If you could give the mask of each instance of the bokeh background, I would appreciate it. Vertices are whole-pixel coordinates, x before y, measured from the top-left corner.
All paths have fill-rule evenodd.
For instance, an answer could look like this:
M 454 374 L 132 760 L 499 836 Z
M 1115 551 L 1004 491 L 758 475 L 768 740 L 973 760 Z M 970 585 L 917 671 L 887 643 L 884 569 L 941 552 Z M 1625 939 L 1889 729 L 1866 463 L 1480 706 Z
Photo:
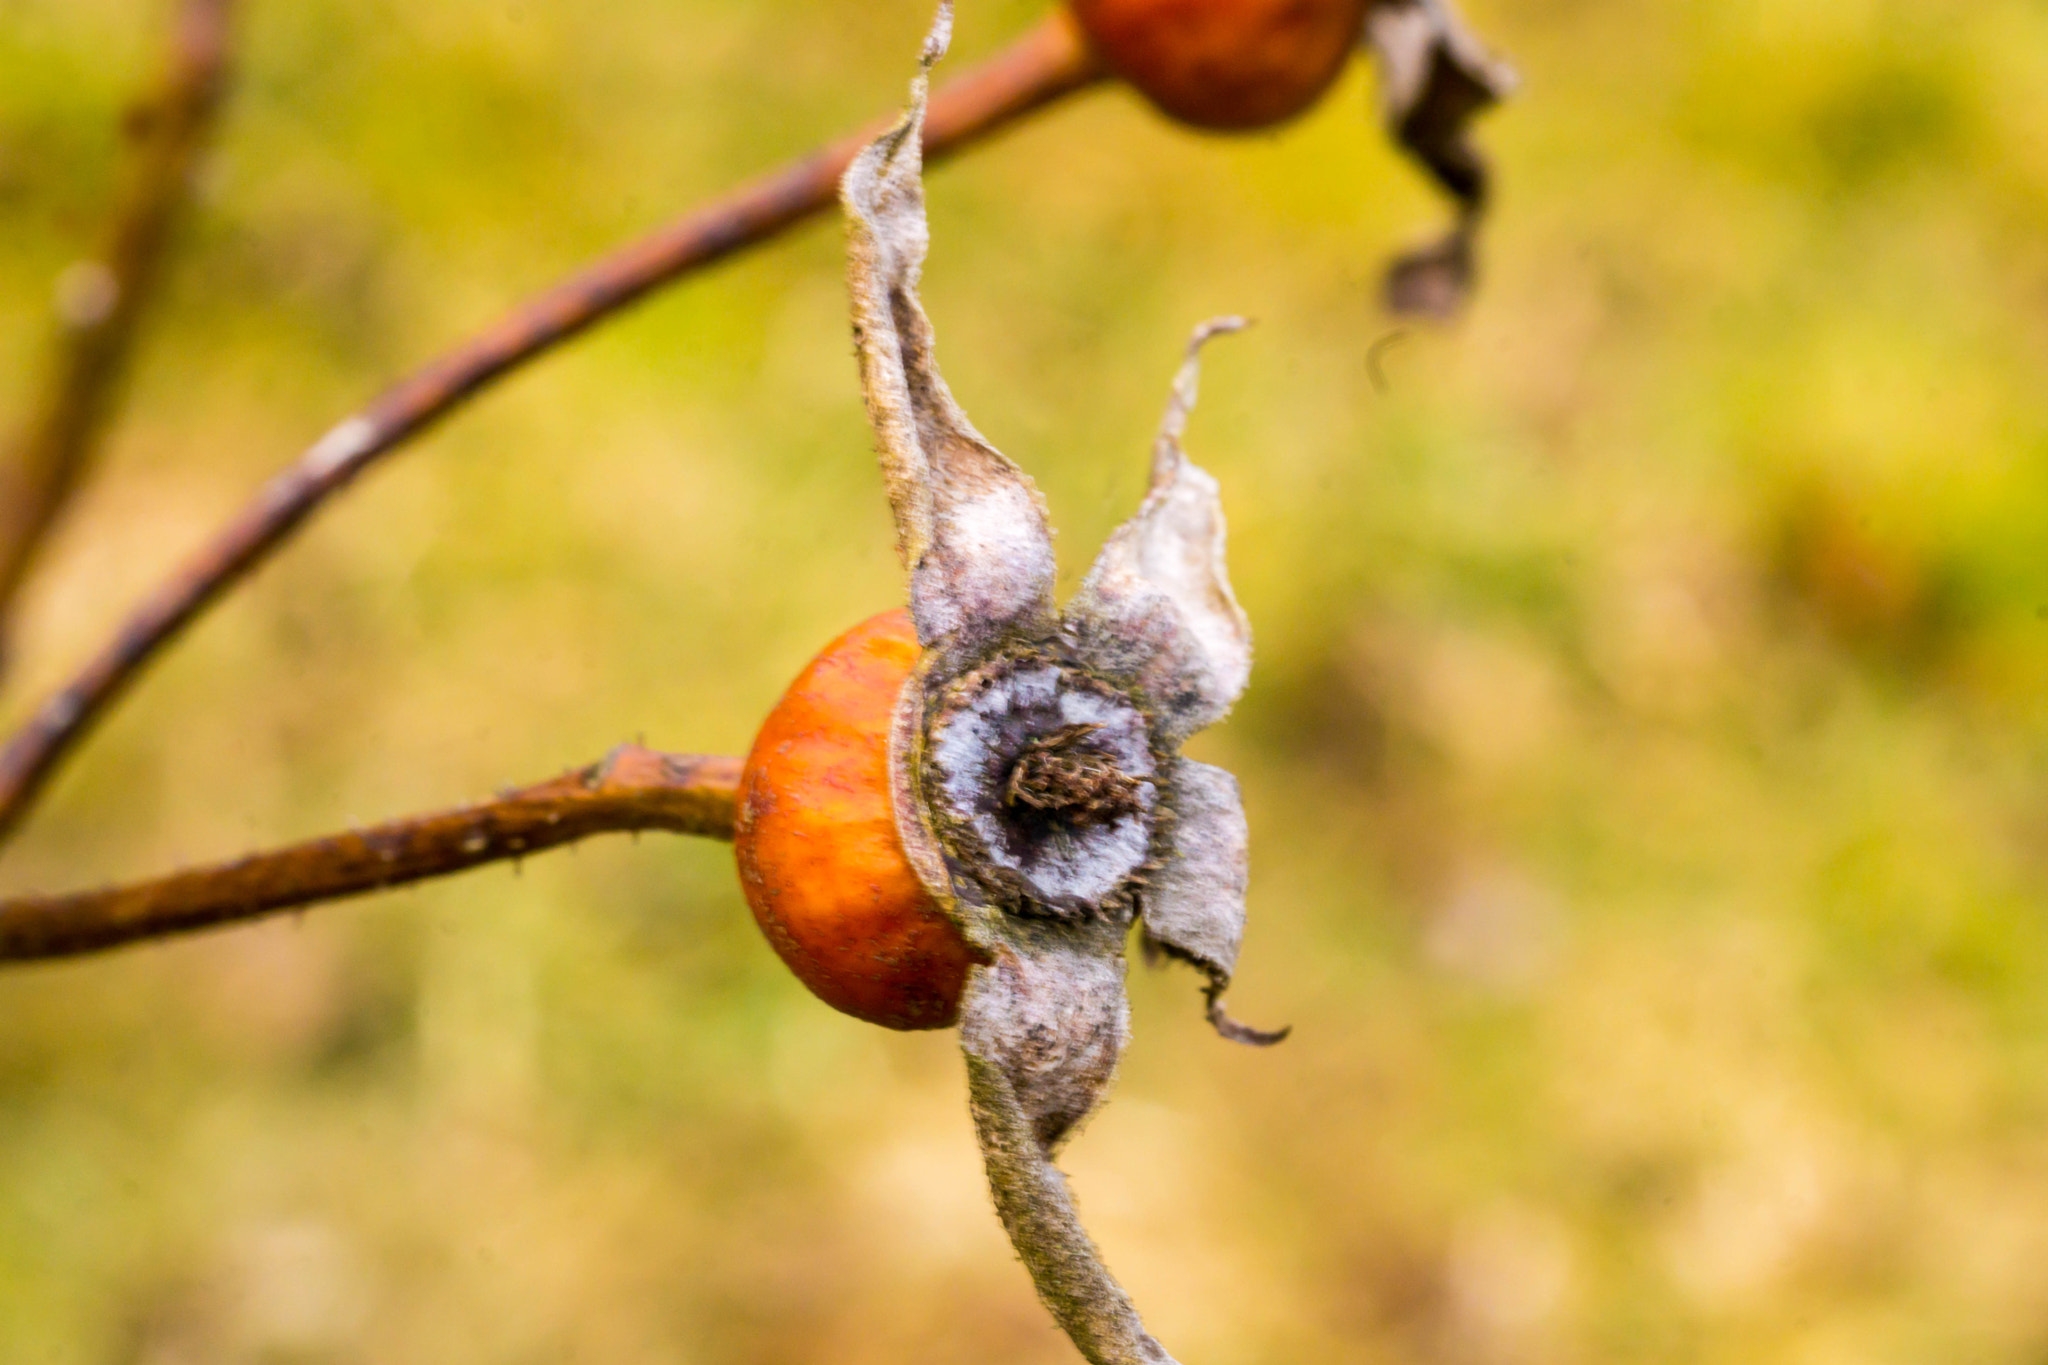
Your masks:
M 1377 308 L 1381 262 L 1438 227 L 1443 209 L 1374 129 L 1364 64 L 1297 125 L 1235 141 L 1184 133 L 1118 90 L 1084 96 L 934 174 L 927 301 L 965 408 L 1047 491 L 1069 584 L 1139 495 L 1150 433 L 1186 330 L 1209 313 L 1247 311 L 1261 326 L 1213 349 L 1190 447 L 1224 484 L 1236 584 L 1258 630 L 1253 690 L 1194 751 L 1242 774 L 1254 833 L 1252 915 L 1235 1008 L 1297 1034 L 1269 1053 L 1216 1041 L 1188 973 L 1133 971 L 1136 1036 L 1116 1096 L 1065 1157 L 1088 1221 L 1160 1336 L 1187 1362 L 2039 1363 L 2048 1341 L 2048 5 L 1887 0 L 1470 0 L 1469 16 L 1527 82 L 1481 130 L 1501 172 L 1477 303 L 1455 326 L 1397 325 Z M 987 1205 L 951 1038 L 873 1030 L 821 1007 L 784 973 L 750 922 L 723 845 L 625 837 L 262 926 L 0 978 L 0 1357 L 9 1362 L 1065 1362 L 1075 1357 L 1038 1306 Z M 0 887 L 56 889 L 212 858 L 538 780 L 636 735 L 667 749 L 734 752 L 812 651 L 901 592 L 847 338 L 837 225 L 825 221 L 668 293 L 494 393 L 364 481 L 167 659 L 74 764 L 0 866 Z M 382 385 L 592 254 L 899 101 L 927 7 L 764 0 L 249 0 L 239 84 L 102 468 L 32 582 L 4 715 L 18 719 L 156 579 L 307 441 Z M 92 243 L 114 183 L 119 113 L 160 49 L 161 0 L 0 0 L 0 415 L 23 409 L 56 275 Z M 1039 3 L 975 0 L 961 10 L 955 72 L 1037 20 Z

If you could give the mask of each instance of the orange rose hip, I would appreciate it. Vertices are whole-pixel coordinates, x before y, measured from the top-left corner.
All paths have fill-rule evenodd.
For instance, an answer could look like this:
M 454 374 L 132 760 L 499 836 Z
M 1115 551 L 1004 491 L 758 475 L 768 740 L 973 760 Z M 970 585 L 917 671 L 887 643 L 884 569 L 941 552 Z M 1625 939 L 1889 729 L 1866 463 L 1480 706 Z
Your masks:
M 807 665 L 764 722 L 746 762 L 739 791 L 735 843 L 742 886 L 756 919 L 781 959 L 821 1000 L 859 1018 L 896 1029 L 942 1028 L 954 1024 L 972 957 L 958 932 L 907 862 L 897 831 L 889 774 L 889 738 L 894 708 L 920 652 L 908 612 L 896 610 L 872 617 L 833 641 Z
M 1171 117 L 1202 128 L 1237 130 L 1265 127 L 1304 111 L 1329 87 L 1360 42 L 1367 0 L 1071 0 L 1070 10 L 1101 59 Z

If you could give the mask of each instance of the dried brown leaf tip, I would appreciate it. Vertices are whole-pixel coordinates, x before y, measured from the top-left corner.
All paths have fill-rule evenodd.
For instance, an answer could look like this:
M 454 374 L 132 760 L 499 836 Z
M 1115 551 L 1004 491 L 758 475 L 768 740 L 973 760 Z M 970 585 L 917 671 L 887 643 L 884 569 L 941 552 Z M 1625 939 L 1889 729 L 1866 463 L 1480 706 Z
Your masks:
M 1470 118 L 1509 94 L 1515 81 L 1509 69 L 1486 51 L 1444 0 L 1068 0 L 1069 10 L 1098 58 L 1172 119 L 1198 127 L 1230 131 L 1265 129 L 1314 107 L 1361 45 L 1372 50 L 1379 68 L 1382 113 L 1390 135 L 1447 191 L 1457 205 L 1457 223 L 1445 237 L 1396 259 L 1386 277 L 1387 300 L 1396 311 L 1441 316 L 1455 312 L 1470 289 L 1474 267 L 1474 240 L 1486 198 L 1488 170 L 1467 136 Z
M 1491 172 L 1468 134 L 1471 119 L 1511 93 L 1517 81 L 1511 68 L 1490 54 L 1445 0 L 1375 0 L 1366 18 L 1366 38 L 1379 68 L 1382 116 L 1394 139 L 1428 171 L 1457 204 L 1456 223 L 1442 238 L 1402 255 L 1389 268 L 1386 279 L 1387 302 L 1394 311 L 1440 317 L 1456 313 L 1470 292 L 1474 276 L 1474 242 L 1487 202 Z
M 897 527 L 920 655 L 898 700 L 890 757 L 896 826 L 912 867 L 974 953 L 959 1013 L 974 1110 L 998 1210 L 1048 1307 L 1092 1362 L 1167 1361 L 1082 1230 L 1051 1156 L 1104 1094 L 1128 1035 L 1124 948 L 1135 923 L 1149 943 L 1205 973 L 1211 1016 L 1225 1036 L 1258 1044 L 1280 1039 L 1228 1021 L 1218 1003 L 1234 968 L 1244 921 L 1247 827 L 1235 779 L 1177 752 L 1189 735 L 1221 718 L 1244 689 L 1250 669 L 1250 628 L 1229 587 L 1218 486 L 1181 449 L 1203 341 L 1244 324 L 1221 318 L 1196 332 L 1152 455 L 1150 488 L 1139 510 L 1106 544 L 1073 601 L 1056 605 L 1051 527 L 1032 480 L 973 429 L 940 378 L 917 289 L 928 240 L 919 158 L 926 80 L 920 72 L 905 119 L 857 158 L 841 186 L 850 229 L 850 285 L 863 384 Z M 943 7 L 925 48 L 924 71 L 943 53 L 951 18 Z

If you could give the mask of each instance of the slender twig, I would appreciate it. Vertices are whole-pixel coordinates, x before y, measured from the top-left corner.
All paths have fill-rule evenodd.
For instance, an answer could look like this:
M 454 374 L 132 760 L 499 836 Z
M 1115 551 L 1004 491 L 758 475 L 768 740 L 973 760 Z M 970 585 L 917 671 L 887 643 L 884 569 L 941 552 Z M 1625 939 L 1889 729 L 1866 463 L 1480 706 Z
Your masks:
M 629 744 L 585 768 L 475 805 L 399 820 L 122 886 L 53 896 L 29 895 L 0 901 L 0 963 L 70 957 L 146 940 L 259 918 L 277 912 L 459 872 L 479 865 L 518 858 L 603 833 L 660 830 L 730 840 L 741 763 L 733 758 L 669 755 Z
M 127 121 L 134 151 L 99 255 L 75 263 L 60 277 L 47 378 L 0 469 L 0 630 L 35 553 L 93 457 L 138 331 L 224 92 L 230 52 L 232 0 L 183 0 L 175 19 L 166 66 L 151 91 L 132 107 Z
M 834 204 L 839 174 L 884 124 L 880 122 L 764 177 L 619 251 L 522 305 L 465 344 L 403 381 L 329 431 L 130 615 L 111 642 L 34 714 L 0 751 L 0 839 L 13 830 L 60 761 L 162 648 L 226 590 L 265 559 L 308 515 L 377 459 L 444 418 L 491 383 L 642 297 L 656 287 L 775 235 Z M 1104 75 L 1063 12 L 1055 14 L 1008 49 L 934 93 L 925 143 L 934 158 L 969 145 Z

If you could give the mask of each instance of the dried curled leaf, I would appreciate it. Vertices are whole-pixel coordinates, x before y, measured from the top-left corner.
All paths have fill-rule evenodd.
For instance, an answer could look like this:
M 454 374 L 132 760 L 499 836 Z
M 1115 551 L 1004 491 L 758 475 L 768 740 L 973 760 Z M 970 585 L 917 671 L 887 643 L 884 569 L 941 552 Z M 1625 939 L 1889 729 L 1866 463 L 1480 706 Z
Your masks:
M 1456 225 L 1440 239 L 1397 258 L 1385 279 L 1389 304 L 1395 311 L 1441 317 L 1455 313 L 1468 295 L 1474 277 L 1474 240 L 1489 191 L 1489 169 L 1468 135 L 1471 118 L 1510 94 L 1517 81 L 1511 69 L 1490 55 L 1444 0 L 1377 0 L 1367 17 L 1366 36 L 1379 68 L 1382 115 L 1393 137 L 1431 173 L 1458 204 Z
M 853 323 L 865 395 L 897 524 L 899 551 L 910 577 L 910 607 L 924 647 L 967 652 L 1011 630 L 1043 633 L 1051 628 L 1055 569 L 1049 522 L 1032 481 L 974 429 L 940 377 L 933 355 L 933 331 L 916 293 L 929 242 L 920 169 L 928 70 L 946 51 L 952 12 L 944 5 L 927 41 L 905 119 L 867 148 L 848 168 L 840 188 L 848 223 Z
M 1218 318 L 1201 326 L 1191 340 L 1155 444 L 1150 490 L 1138 513 L 1110 537 L 1065 616 L 1077 654 L 1109 676 L 1139 688 L 1151 706 L 1164 737 L 1173 744 L 1222 718 L 1245 688 L 1251 665 L 1250 626 L 1232 591 L 1225 561 L 1226 532 L 1216 480 L 1186 457 L 1181 440 L 1197 394 L 1200 348 L 1209 338 L 1243 328 L 1243 318 Z
M 993 963 L 975 969 L 962 1010 L 962 1047 L 1001 1069 L 1044 1152 L 1054 1153 L 1098 1104 L 1112 1080 L 1130 1029 L 1118 929 L 1078 934 L 1048 926 L 997 952 Z
M 1180 757 L 1171 778 L 1176 804 L 1169 853 L 1162 867 L 1150 877 L 1141 897 L 1141 917 L 1148 945 L 1194 964 L 1208 976 L 1209 1019 L 1219 1032 L 1234 1041 L 1263 1046 L 1282 1042 L 1290 1030 L 1262 1031 L 1231 1020 L 1220 1005 L 1234 972 L 1244 927 L 1248 881 L 1248 828 L 1236 779 L 1226 770 Z

